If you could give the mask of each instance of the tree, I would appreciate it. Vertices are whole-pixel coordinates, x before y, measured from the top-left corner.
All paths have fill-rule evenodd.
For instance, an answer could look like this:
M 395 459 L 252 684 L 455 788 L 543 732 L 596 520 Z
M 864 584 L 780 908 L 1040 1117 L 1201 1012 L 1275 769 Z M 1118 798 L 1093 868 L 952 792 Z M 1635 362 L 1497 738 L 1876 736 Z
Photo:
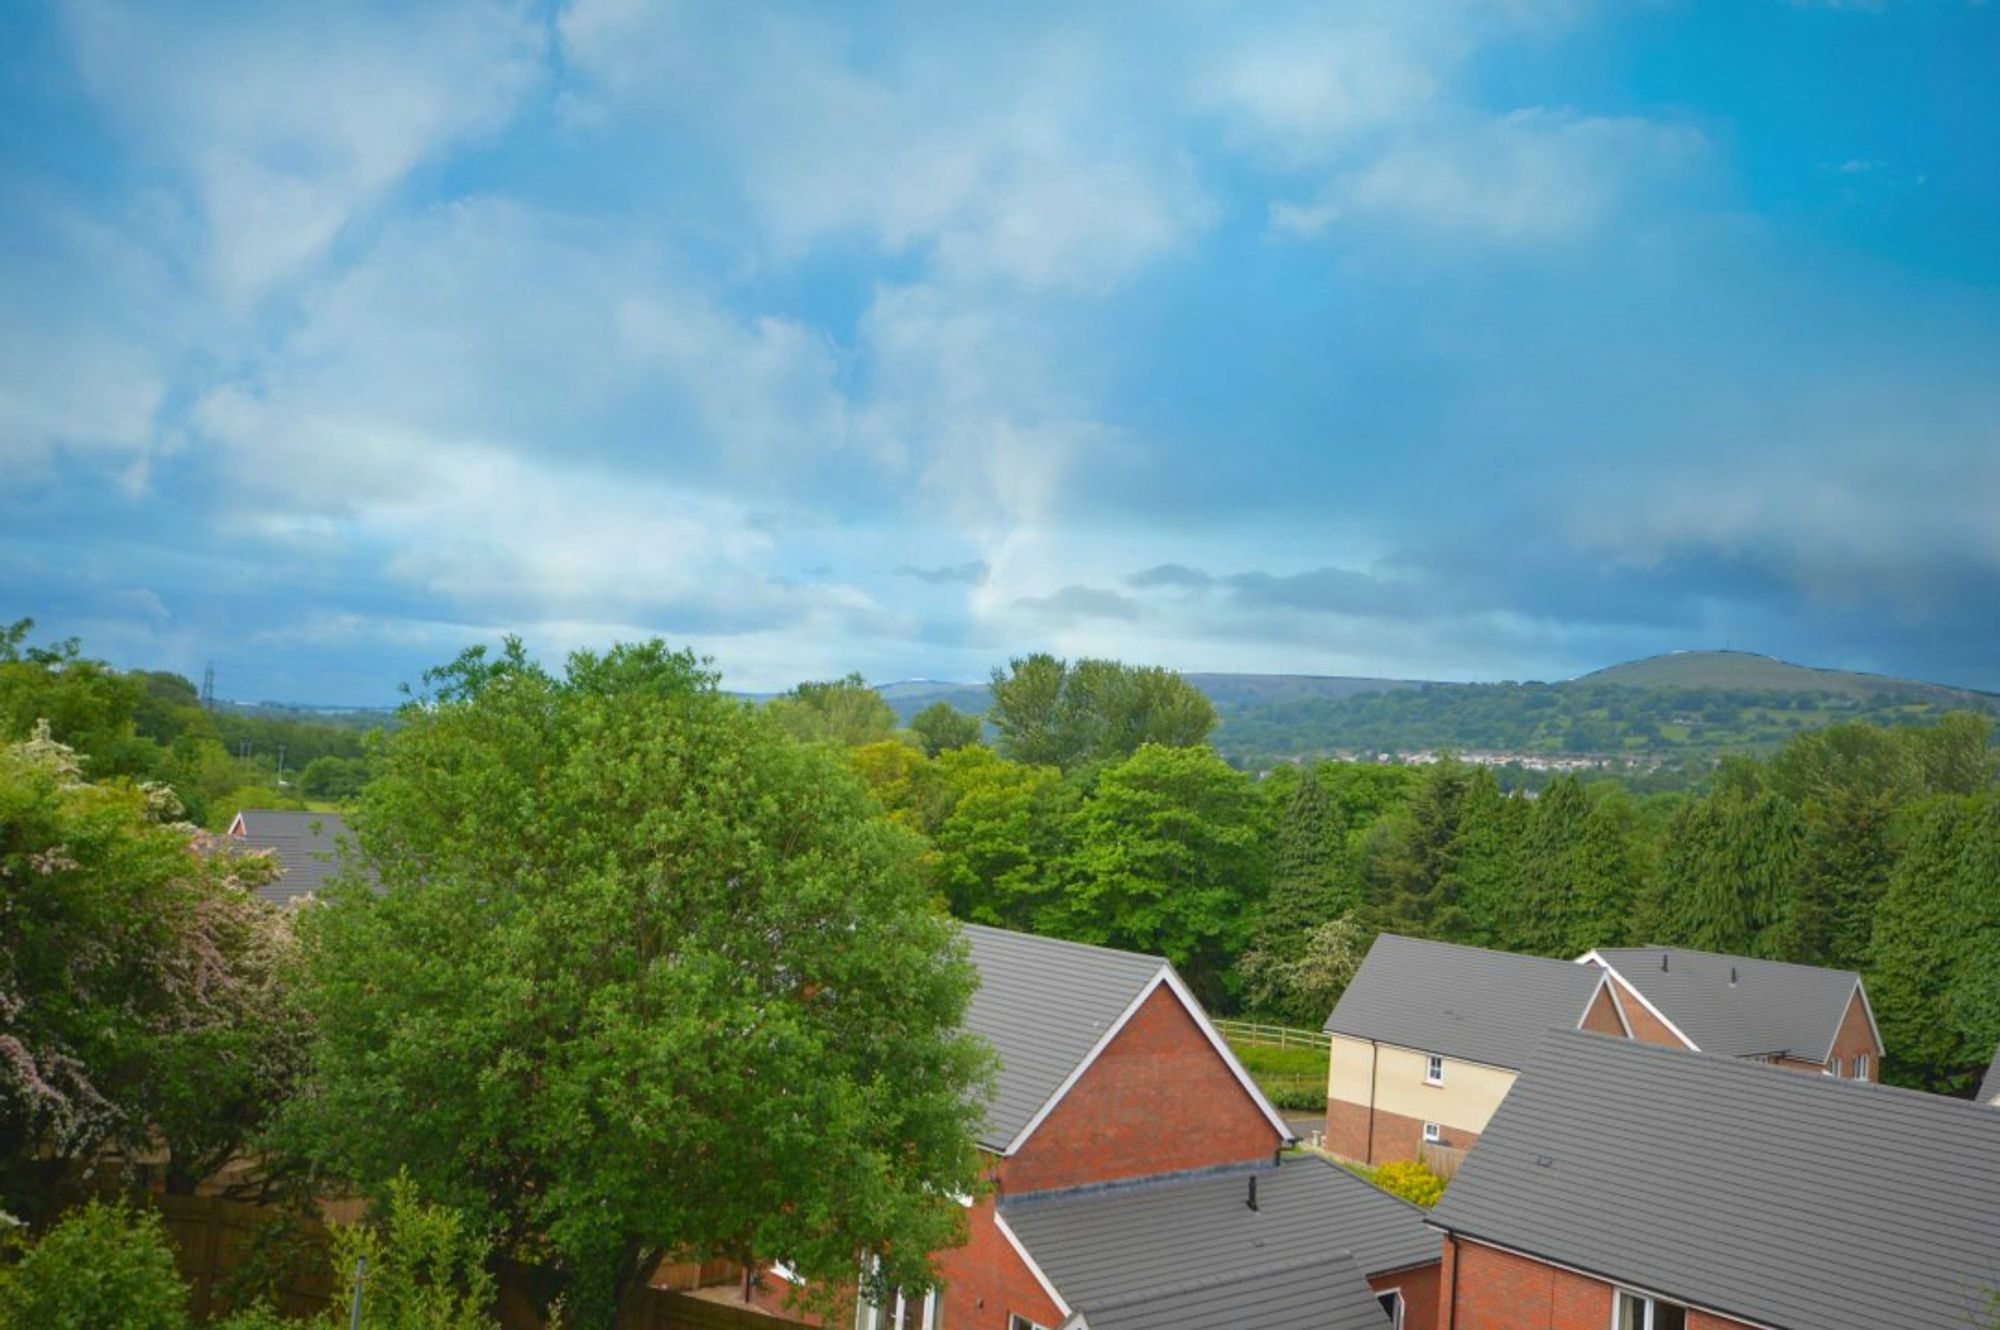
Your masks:
M 332 1265 L 337 1288 L 346 1284 L 360 1263 L 365 1262 L 360 1330 L 492 1330 L 497 1320 L 492 1311 L 497 1291 L 485 1265 L 490 1247 L 458 1211 L 423 1202 L 406 1174 L 388 1183 L 377 1223 L 337 1224 L 332 1227 Z M 324 1330 L 338 1330 L 348 1324 L 344 1308 L 335 1307 L 323 1319 Z
M 48 739 L 45 725 L 35 740 L 0 750 L 0 916 L 8 928 L 0 965 L 0 1207 L 31 1215 L 46 1210 L 60 1178 L 115 1144 L 128 1159 L 165 1148 L 169 1188 L 189 1190 L 255 1136 L 296 1075 L 303 1034 L 280 978 L 289 954 L 290 933 L 279 913 L 253 891 L 274 871 L 269 862 L 197 850 L 169 792 L 84 782 L 75 754 Z
M 1177 674 L 1157 667 L 1135 667 L 1108 660 L 1084 659 L 1071 663 L 1041 652 L 1011 661 L 1007 669 L 992 671 L 990 719 L 999 732 L 1002 752 L 1020 762 L 1069 769 L 1088 763 L 1119 760 L 1148 743 L 1169 747 L 1200 745 L 1217 724 L 1214 708 L 1207 697 Z
M 12 1268 L 0 1264 L 0 1330 L 185 1330 L 189 1326 L 188 1291 L 177 1272 L 171 1248 L 158 1214 L 92 1201 L 47 1231 Z
M 883 819 L 840 753 L 787 738 L 776 716 L 724 696 L 702 664 L 657 642 L 571 656 L 560 677 L 541 669 L 511 640 L 496 658 L 476 649 L 426 677 L 350 822 L 381 890 L 350 875 L 302 918 L 303 999 L 318 1019 L 311 1089 L 291 1103 L 283 1139 L 326 1173 L 380 1196 L 398 1174 L 493 1238 L 504 1273 L 543 1267 L 582 1327 L 608 1326 L 621 1293 L 667 1252 L 756 1264 L 781 1259 L 817 1286 L 849 1285 L 865 1264 L 873 1291 L 933 1283 L 928 1254 L 957 1240 L 979 1169 L 974 1145 L 989 1056 L 960 1026 L 976 980 L 950 922 L 929 907 L 915 839 Z
M 1972 1085 L 2000 1039 L 2000 1004 L 1995 1004 L 1993 960 L 2000 956 L 2000 795 L 1988 795 L 1932 798 L 1916 810 L 1907 845 L 1894 868 L 1875 923 L 1869 995 L 1884 1037 L 1886 1071 L 1900 1083 L 1957 1093 Z
M 1061 886 L 1060 873 L 1078 800 L 1076 791 L 1056 769 L 1008 762 L 981 746 L 948 750 L 936 762 L 946 810 L 932 831 L 931 870 L 954 915 L 965 920 L 1030 931 L 1050 908 Z
M 897 729 L 894 709 L 856 672 L 838 680 L 803 683 L 768 704 L 772 715 L 786 732 L 804 742 L 824 742 L 851 747 L 887 739 Z
M 918 712 L 909 726 L 919 738 L 927 755 L 935 757 L 944 752 L 978 744 L 981 737 L 981 723 L 979 717 L 963 712 L 940 700 Z
M 1461 833 L 1464 827 L 1464 805 L 1473 780 L 1466 765 L 1448 756 L 1429 767 L 1403 815 L 1397 820 L 1396 833 L 1374 868 L 1376 876 L 1370 892 L 1373 911 L 1381 929 L 1443 940 L 1464 938 L 1470 926 L 1465 879 L 1461 872 Z
M 1347 845 L 1347 831 L 1337 806 L 1310 769 L 1298 777 L 1278 819 L 1267 900 L 1250 950 L 1244 957 L 1244 971 L 1252 1003 L 1288 1019 L 1317 1023 L 1326 1013 L 1318 1009 L 1325 985 L 1302 987 L 1290 966 L 1304 955 L 1314 930 L 1359 906 L 1359 883 Z
M 313 759 L 304 767 L 300 777 L 300 788 L 303 794 L 311 798 L 342 801 L 351 799 L 358 795 L 368 779 L 369 767 L 365 759 L 348 758 L 324 755 Z
M 1253 795 L 1246 779 L 1206 748 L 1174 748 L 1149 743 L 1106 771 L 1075 817 L 1062 897 L 1049 906 L 1044 929 L 1080 941 L 1166 955 L 1205 1001 L 1217 1001 L 1229 991 L 1227 973 L 1242 949 L 1265 883 L 1260 839 L 1252 814 Z
M 1250 1008 L 1317 1026 L 1334 1007 L 1355 974 L 1367 950 L 1368 933 L 1351 911 L 1308 928 L 1297 948 L 1287 955 L 1255 945 L 1245 954 L 1241 964 L 1245 997 Z

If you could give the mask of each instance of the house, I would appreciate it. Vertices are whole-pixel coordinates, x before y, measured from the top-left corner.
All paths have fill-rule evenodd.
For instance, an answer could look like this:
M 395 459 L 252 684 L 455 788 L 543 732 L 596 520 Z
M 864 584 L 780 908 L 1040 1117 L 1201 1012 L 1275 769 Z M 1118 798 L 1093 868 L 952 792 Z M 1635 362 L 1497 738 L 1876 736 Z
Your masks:
M 1439 1240 L 1424 1224 L 1422 1211 L 1316 1155 L 1293 1155 L 1271 1167 L 1144 1180 L 1012 1198 L 1001 1207 L 1006 1222 L 1071 1311 L 1064 1325 L 1080 1330 L 1144 1330 L 1245 1325 L 1284 1330 L 1347 1326 L 1377 1330 L 1435 1326 Z
M 1977 1102 L 1991 1106 L 2000 1107 L 2000 1049 L 1996 1049 L 1995 1056 L 1984 1077 L 1976 1096 Z
M 1630 1034 L 1604 973 L 1564 961 L 1382 934 L 1375 941 L 1324 1027 L 1331 1037 L 1326 1144 L 1332 1152 L 1365 1164 L 1426 1157 L 1448 1170 L 1477 1142 L 1544 1030 L 1587 1028 L 1611 1034 Z
M 280 906 L 315 893 L 338 871 L 341 841 L 351 836 L 343 820 L 337 814 L 284 810 L 245 809 L 238 812 L 225 833 L 228 839 L 243 848 L 270 852 L 282 869 L 278 877 L 259 889 L 259 895 Z
M 1389 1307 L 1407 1308 L 1407 1324 L 1429 1327 L 1435 1306 L 1440 1251 L 1420 1212 L 1319 1159 L 1280 1160 L 1291 1134 L 1227 1047 L 1171 965 L 1159 958 L 970 925 L 963 930 L 980 983 L 964 1022 L 999 1054 L 998 1081 L 979 1135 L 988 1188 L 969 1202 L 967 1241 L 937 1256 L 942 1288 L 922 1298 L 856 1308 L 856 1330 L 1122 1330 L 1132 1326 L 1229 1325 L 1248 1330 L 1393 1325 Z M 771 1287 L 763 1305 L 782 1307 L 784 1289 Z
M 1793 1069 L 1865 1081 L 1879 1079 L 1882 1044 L 1860 975 L 1853 972 L 1667 947 L 1603 948 L 1579 958 L 1582 964 L 1608 972 L 1635 1038 L 1740 1058 L 1753 1058 Z
M 1791 1072 L 1776 1066 L 1582 1032 L 1550 1032 L 1429 1219 L 1446 1238 L 1442 1330 L 1512 1330 L 1526 1326 L 1627 1330 L 1869 1330 L 1990 1325 L 2000 1276 L 2000 1114 L 1962 1100 Z

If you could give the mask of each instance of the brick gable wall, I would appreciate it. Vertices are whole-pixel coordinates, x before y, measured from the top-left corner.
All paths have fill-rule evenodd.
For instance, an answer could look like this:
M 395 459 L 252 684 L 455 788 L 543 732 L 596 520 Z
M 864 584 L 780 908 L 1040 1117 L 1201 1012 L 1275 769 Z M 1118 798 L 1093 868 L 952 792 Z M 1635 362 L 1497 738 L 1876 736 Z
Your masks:
M 1613 1284 L 1461 1238 L 1445 1242 L 1437 1330 L 1604 1330 L 1612 1324 Z M 1753 1330 L 1740 1322 L 1692 1308 L 1688 1320 L 1689 1330 Z
M 1687 1045 L 1647 1008 L 1634 990 L 1614 975 L 1612 982 L 1618 989 L 1618 997 L 1632 1030 L 1632 1037 L 1638 1041 L 1684 1049 Z
M 1580 1028 L 1598 1033 L 1621 1037 L 1627 1036 L 1625 1026 L 1620 1020 L 1618 1010 L 1614 1002 L 1609 983 L 1599 989 L 1586 1012 Z
M 998 1171 L 1002 1186 L 1009 1195 L 1267 1159 L 1283 1144 L 1281 1136 L 1236 1078 L 1177 996 L 1163 984 L 1146 1001 L 1015 1155 L 1003 1161 Z

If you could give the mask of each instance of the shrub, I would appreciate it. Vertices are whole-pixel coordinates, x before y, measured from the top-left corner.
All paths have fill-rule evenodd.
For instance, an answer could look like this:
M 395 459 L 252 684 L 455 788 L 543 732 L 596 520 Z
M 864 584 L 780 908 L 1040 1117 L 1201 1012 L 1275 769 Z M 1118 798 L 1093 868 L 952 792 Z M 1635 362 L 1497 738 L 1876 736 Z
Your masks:
M 1389 1162 L 1378 1167 L 1373 1172 L 1373 1181 L 1383 1189 L 1425 1208 L 1433 1207 L 1444 1193 L 1446 1181 L 1419 1160 Z
M 158 1215 L 94 1201 L 67 1216 L 33 1244 L 15 1266 L 0 1269 L 0 1330 L 102 1330 L 105 1326 L 130 1330 L 185 1330 L 189 1326 L 188 1291 L 179 1276 L 167 1237 Z

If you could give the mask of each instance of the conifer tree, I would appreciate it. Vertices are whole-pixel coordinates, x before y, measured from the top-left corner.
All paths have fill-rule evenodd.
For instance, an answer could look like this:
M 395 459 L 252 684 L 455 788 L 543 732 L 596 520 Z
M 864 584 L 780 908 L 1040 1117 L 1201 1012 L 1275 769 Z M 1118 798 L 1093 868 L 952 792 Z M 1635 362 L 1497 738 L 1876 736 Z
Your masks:
M 1976 800 L 1945 797 L 1927 801 L 1916 813 L 1912 831 L 1891 876 L 1875 923 L 1869 991 L 1885 1045 L 1888 1075 L 1902 1083 L 1933 1086 L 1960 1079 L 1985 1054 L 1968 1051 L 1945 1014 L 1960 1004 L 1954 996 L 1972 978 L 1992 984 L 1992 976 L 1967 975 L 1978 955 L 1977 934 L 1985 930 L 1967 928 L 1971 904 L 1985 896 L 1990 926 L 1994 885 L 1967 889 L 1964 879 L 1980 811 Z
M 1466 904 L 1466 884 L 1460 862 L 1464 807 L 1472 776 L 1466 765 L 1449 756 L 1430 767 L 1406 810 L 1395 838 L 1380 861 L 1379 918 L 1382 928 L 1424 937 L 1454 940 L 1465 936 L 1470 922 Z

